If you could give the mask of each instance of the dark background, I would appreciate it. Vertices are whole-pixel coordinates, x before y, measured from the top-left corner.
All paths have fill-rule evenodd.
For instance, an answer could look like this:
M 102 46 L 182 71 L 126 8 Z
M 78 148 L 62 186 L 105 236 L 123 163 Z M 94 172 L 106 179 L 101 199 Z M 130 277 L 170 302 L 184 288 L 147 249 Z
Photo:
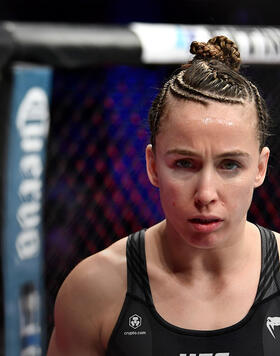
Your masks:
M 143 0 L 139 1 L 127 0 L 79 0 L 75 1 L 59 0 L 5 0 L 0 2 L 0 21 L 6 20 L 36 22 L 36 21 L 51 22 L 90 23 L 107 23 L 126 24 L 134 21 L 147 22 L 155 22 L 191 24 L 208 24 L 217 25 L 222 24 L 245 25 L 279 25 L 279 10 L 280 6 L 278 0 L 271 0 L 257 1 L 249 0 L 245 1 L 239 0 L 232 1 L 220 0 Z

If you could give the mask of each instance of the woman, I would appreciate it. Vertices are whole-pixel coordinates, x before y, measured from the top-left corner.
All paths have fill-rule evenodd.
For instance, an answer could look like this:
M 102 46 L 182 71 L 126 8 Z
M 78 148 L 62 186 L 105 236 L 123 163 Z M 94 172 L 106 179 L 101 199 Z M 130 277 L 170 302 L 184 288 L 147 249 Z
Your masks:
M 270 150 L 265 145 L 269 118 L 263 101 L 254 85 L 238 73 L 240 65 L 240 56 L 236 45 L 224 36 L 218 36 L 205 43 L 192 42 L 191 51 L 195 56 L 191 62 L 181 67 L 162 88 L 150 111 L 151 143 L 146 150 L 147 171 L 151 183 L 159 189 L 165 220 L 147 230 L 143 230 L 119 241 L 107 249 L 90 257 L 77 266 L 64 283 L 58 295 L 55 310 L 55 326 L 48 352 L 49 356 L 64 355 L 155 356 L 277 356 L 280 351 L 280 326 L 279 261 L 277 245 L 279 235 L 247 221 L 247 212 L 250 206 L 254 189 L 264 182 Z

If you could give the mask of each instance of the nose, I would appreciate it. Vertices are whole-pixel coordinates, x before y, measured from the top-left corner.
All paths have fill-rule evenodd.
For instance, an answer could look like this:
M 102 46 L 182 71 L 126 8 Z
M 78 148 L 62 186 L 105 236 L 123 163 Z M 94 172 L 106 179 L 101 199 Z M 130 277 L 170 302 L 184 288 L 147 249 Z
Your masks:
M 194 197 L 194 201 L 197 208 L 200 209 L 204 207 L 208 207 L 208 206 L 213 204 L 214 203 L 218 200 L 217 183 L 217 177 L 215 173 L 210 168 L 206 168 L 201 170 L 198 174 L 197 178 L 197 182 Z

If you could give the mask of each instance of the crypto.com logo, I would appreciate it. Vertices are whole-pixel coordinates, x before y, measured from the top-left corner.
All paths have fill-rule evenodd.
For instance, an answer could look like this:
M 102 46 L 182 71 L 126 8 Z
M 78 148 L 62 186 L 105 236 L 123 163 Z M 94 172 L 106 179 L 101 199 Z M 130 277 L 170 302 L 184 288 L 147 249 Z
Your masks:
M 132 315 L 129 319 L 129 326 L 133 328 L 134 329 L 136 329 L 141 326 L 142 322 L 142 318 L 139 315 L 136 314 Z

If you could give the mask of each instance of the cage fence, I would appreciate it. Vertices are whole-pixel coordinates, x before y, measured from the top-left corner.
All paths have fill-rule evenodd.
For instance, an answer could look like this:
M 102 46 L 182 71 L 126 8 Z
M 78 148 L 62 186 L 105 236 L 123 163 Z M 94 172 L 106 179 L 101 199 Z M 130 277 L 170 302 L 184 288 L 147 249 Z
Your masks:
M 157 90 L 166 78 L 176 68 L 171 66 L 113 66 L 80 71 L 55 71 L 51 113 L 52 118 L 48 142 L 44 214 L 45 254 L 45 269 L 49 328 L 53 325 L 53 307 L 56 294 L 62 282 L 74 266 L 84 258 L 103 249 L 120 238 L 141 228 L 150 226 L 164 218 L 160 207 L 158 191 L 149 183 L 146 172 L 144 155 L 146 145 L 149 141 L 149 132 L 147 124 L 147 113 Z M 277 125 L 280 112 L 279 92 L 280 66 L 252 66 L 246 70 L 252 81 L 258 84 L 267 102 L 274 122 L 272 136 L 268 139 L 272 153 L 268 175 L 263 186 L 256 190 L 249 214 L 249 220 L 276 230 L 280 230 L 280 217 L 278 212 L 280 207 L 279 164 L 279 126 Z

